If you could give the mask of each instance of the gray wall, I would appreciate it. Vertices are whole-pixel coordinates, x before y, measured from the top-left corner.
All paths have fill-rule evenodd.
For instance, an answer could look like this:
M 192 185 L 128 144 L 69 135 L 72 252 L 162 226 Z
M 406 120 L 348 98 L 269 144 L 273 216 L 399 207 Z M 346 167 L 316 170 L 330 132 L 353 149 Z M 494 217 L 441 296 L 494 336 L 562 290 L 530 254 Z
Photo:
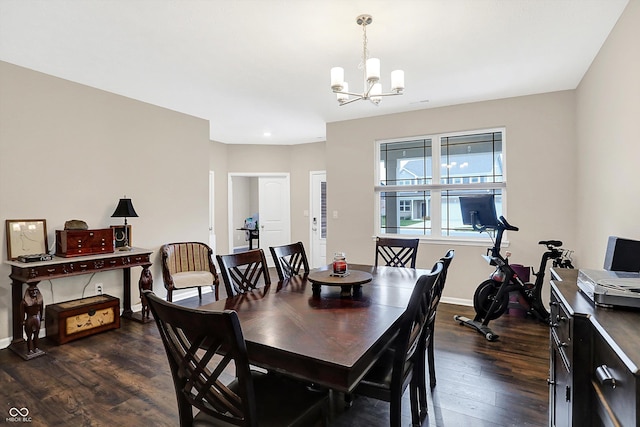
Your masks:
M 575 208 L 575 197 L 571 189 L 575 174 L 575 107 L 573 90 L 405 113 L 327 124 L 327 146 L 328 204 L 329 215 L 327 252 L 345 251 L 349 262 L 366 263 L 373 261 L 375 228 L 375 154 L 377 140 L 415 136 L 445 132 L 506 126 L 506 144 L 507 210 L 504 215 L 512 224 L 520 227 L 520 231 L 506 233 L 513 261 L 527 265 L 538 265 L 541 249 L 536 242 L 545 239 L 561 239 L 570 247 L 575 247 L 575 237 L 572 225 Z M 420 244 L 417 266 L 427 269 L 450 248 L 456 249 L 456 256 L 444 295 L 452 301 L 456 299 L 468 301 L 472 296 L 476 286 L 493 271 L 481 257 L 490 244 L 466 241 L 425 240 Z M 569 183 L 566 187 L 558 186 L 559 181 Z M 339 217 L 333 220 L 333 211 L 337 211 Z
M 624 12 L 577 89 L 577 131 L 578 143 L 574 154 L 579 162 L 573 190 L 577 197 L 577 208 L 574 215 L 581 257 L 585 268 L 602 268 L 608 235 L 612 235 L 640 240 L 640 170 L 638 163 L 640 156 L 640 135 L 638 124 L 640 117 L 640 49 L 638 45 L 640 38 L 640 0 L 631 0 Z

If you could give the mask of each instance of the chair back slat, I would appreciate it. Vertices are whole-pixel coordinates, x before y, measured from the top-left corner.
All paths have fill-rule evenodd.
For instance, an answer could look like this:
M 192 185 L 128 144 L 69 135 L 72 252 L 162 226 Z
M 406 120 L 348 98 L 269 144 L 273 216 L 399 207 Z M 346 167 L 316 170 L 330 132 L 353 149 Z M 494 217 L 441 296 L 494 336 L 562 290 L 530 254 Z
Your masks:
M 384 261 L 384 266 L 399 267 L 406 267 L 415 268 L 416 262 L 419 239 L 388 238 L 384 237 L 376 237 L 376 250 L 375 265 L 377 268 L 380 258 Z
M 237 315 L 234 311 L 226 310 L 221 312 L 205 311 L 181 307 L 161 299 L 149 290 L 144 292 L 159 330 L 168 358 L 174 382 L 177 397 L 181 425 L 193 425 L 193 407 L 215 418 L 234 425 L 256 425 L 256 407 L 252 380 L 245 343 Z M 235 376 L 239 385 L 235 391 L 224 384 L 223 375 Z M 233 368 L 232 375 L 227 372 Z
M 270 277 L 264 253 L 261 249 L 257 249 L 239 253 L 226 255 L 219 255 L 216 257 L 219 265 L 228 296 L 245 293 L 257 288 L 261 283 L 261 279 L 265 287 L 270 285 Z
M 275 264 L 278 276 L 281 281 L 294 276 L 299 275 L 301 271 L 305 274 L 308 274 L 310 270 L 308 260 L 302 242 L 298 242 L 296 243 L 274 247 L 270 247 L 270 251 Z

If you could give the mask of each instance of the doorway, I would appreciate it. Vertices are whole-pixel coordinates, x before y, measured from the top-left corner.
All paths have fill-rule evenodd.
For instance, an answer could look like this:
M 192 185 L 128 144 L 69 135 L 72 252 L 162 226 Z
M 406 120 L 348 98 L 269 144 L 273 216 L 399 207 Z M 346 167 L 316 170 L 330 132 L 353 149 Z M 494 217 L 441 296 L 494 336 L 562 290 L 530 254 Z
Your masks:
M 326 242 L 327 220 L 326 198 L 327 194 L 326 175 L 326 171 L 312 171 L 310 174 L 310 182 L 311 186 L 310 193 L 310 222 L 310 237 L 311 245 L 310 258 L 311 268 L 317 268 L 326 265 Z
M 215 218 L 215 186 L 214 171 L 210 171 L 209 174 L 209 245 L 213 252 L 213 255 L 215 258 L 216 252 Z
M 241 229 L 245 227 L 245 219 L 257 224 L 258 230 L 258 239 L 252 242 L 253 248 L 262 248 L 265 253 L 269 266 L 273 266 L 273 262 L 267 251 L 270 246 L 276 246 L 290 243 L 290 179 L 288 173 L 262 174 L 236 174 L 230 173 L 228 182 L 229 190 L 229 226 L 229 250 L 233 252 L 248 250 L 249 246 L 249 233 Z

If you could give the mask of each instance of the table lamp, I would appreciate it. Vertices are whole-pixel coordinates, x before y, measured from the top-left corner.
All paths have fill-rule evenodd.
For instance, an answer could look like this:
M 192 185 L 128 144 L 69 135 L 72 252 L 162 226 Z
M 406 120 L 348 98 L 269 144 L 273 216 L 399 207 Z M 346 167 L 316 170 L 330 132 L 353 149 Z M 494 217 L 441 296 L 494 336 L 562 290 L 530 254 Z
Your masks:
M 133 207 L 132 203 L 130 198 L 126 198 L 126 194 L 123 198 L 120 199 L 116 208 L 114 212 L 110 217 L 124 217 L 125 238 L 124 245 L 118 250 L 131 250 L 131 247 L 129 246 L 128 233 L 127 221 L 127 217 L 138 217 L 138 215 Z

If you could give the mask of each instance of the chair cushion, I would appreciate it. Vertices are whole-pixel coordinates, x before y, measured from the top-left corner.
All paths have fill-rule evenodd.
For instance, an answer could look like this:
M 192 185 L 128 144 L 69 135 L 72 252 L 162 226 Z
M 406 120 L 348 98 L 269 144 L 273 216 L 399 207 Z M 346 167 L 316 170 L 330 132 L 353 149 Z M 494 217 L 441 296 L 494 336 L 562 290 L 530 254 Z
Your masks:
M 317 420 L 319 411 L 328 404 L 328 390 L 315 390 L 308 388 L 306 384 L 277 374 L 252 371 L 256 400 L 258 424 L 262 427 L 307 426 L 313 424 L 312 420 Z M 218 420 L 203 413 L 198 413 L 194 418 L 194 426 L 227 425 Z M 230 389 L 236 391 L 238 386 L 237 380 L 228 385 Z M 286 405 L 281 404 L 286 401 Z
M 174 287 L 177 289 L 201 286 L 213 285 L 214 281 L 214 278 L 212 273 L 208 271 L 187 271 L 185 272 L 175 273 L 172 275 Z

